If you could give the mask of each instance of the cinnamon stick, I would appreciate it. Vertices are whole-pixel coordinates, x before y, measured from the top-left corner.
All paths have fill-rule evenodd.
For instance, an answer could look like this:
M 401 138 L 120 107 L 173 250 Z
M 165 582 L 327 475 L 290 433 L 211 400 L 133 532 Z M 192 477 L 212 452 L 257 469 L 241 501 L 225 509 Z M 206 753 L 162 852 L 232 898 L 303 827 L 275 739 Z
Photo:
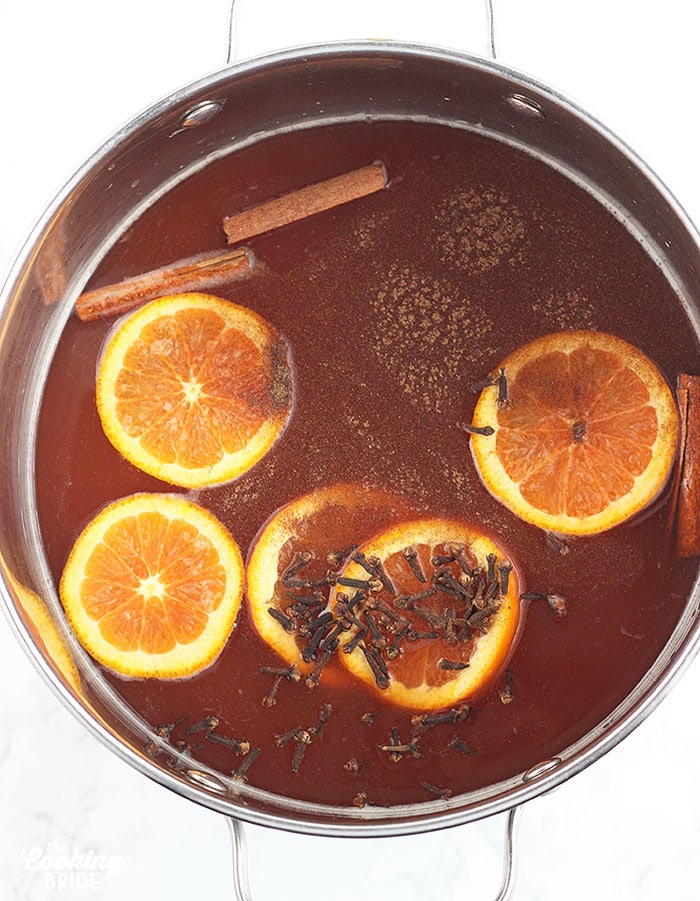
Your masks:
M 382 162 L 376 162 L 368 166 L 299 189 L 224 218 L 223 225 L 229 244 L 233 244 L 314 215 L 384 189 L 388 183 L 386 170 Z
M 76 313 L 82 321 L 90 321 L 124 313 L 148 301 L 167 294 L 199 290 L 223 283 L 232 277 L 243 275 L 249 271 L 251 263 L 248 253 L 243 247 L 230 250 L 203 255 L 176 262 L 169 266 L 133 277 L 116 284 L 106 286 L 81 294 L 76 303 Z
M 680 426 L 680 452 L 677 473 L 677 484 L 673 483 L 675 496 L 672 500 L 675 510 L 676 537 L 675 544 L 677 557 L 692 557 L 700 554 L 700 376 L 681 374 L 678 379 L 677 390 L 681 421 Z
M 65 247 L 64 220 L 62 219 L 55 223 L 37 257 L 35 271 L 43 303 L 51 306 L 64 296 L 68 280 L 65 265 Z
M 679 375 L 676 386 L 676 394 L 679 416 L 679 429 L 678 448 L 672 478 L 672 482 L 666 538 L 669 547 L 674 543 L 676 536 L 679 495 L 685 449 L 688 405 L 688 389 L 681 386 L 681 377 Z

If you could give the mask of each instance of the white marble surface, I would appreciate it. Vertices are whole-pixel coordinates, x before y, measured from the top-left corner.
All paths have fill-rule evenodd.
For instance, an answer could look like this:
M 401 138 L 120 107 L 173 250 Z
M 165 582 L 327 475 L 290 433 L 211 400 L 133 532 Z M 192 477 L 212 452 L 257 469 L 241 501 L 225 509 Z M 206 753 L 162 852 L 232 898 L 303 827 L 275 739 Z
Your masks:
M 73 719 L 38 677 L 0 617 L 0 897 L 15 901 L 94 897 L 103 901 L 232 897 L 227 836 L 222 818 L 158 787 L 110 754 Z M 221 64 L 225 55 L 227 0 L 200 0 L 191 4 L 160 0 L 125 0 L 108 6 L 88 0 L 9 0 L 0 7 L 0 270 L 5 272 L 31 224 L 66 177 L 115 128 L 153 100 Z M 606 757 L 554 793 L 531 803 L 524 812 L 519 847 L 518 901 L 613 899 L 620 901 L 690 900 L 700 898 L 700 719 L 700 661 L 695 661 L 674 691 L 642 726 Z M 561 88 L 609 123 L 647 160 L 700 223 L 700 181 L 697 177 L 697 41 L 700 13 L 686 0 L 589 0 L 583 5 L 550 0 L 497 0 L 501 59 Z M 489 898 L 496 894 L 501 821 L 411 838 L 370 842 L 330 841 L 250 829 L 253 891 L 257 900 L 295 894 L 297 862 L 319 858 L 322 881 L 302 897 L 356 898 L 360 887 L 368 898 L 415 899 Z M 342 10 L 320 0 L 241 0 L 241 52 L 246 55 L 296 42 L 346 36 L 400 37 L 481 49 L 480 0 L 433 0 L 430 5 L 396 0 L 357 0 Z M 82 857 L 60 872 L 48 857 L 60 849 Z M 91 871 L 90 854 L 109 857 L 109 872 Z M 350 874 L 359 860 L 374 875 L 370 882 Z M 57 887 L 58 872 L 69 874 L 69 888 Z

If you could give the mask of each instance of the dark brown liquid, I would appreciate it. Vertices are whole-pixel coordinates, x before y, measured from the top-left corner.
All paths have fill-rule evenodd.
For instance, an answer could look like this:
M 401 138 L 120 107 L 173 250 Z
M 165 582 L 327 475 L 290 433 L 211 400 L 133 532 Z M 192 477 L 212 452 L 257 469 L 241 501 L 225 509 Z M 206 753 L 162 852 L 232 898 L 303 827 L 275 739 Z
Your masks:
M 487 493 L 475 472 L 465 435 L 454 424 L 469 419 L 477 396 L 469 390 L 518 345 L 539 335 L 566 328 L 597 329 L 621 335 L 652 358 L 672 384 L 678 372 L 699 370 L 698 346 L 677 299 L 661 272 L 624 227 L 595 200 L 555 171 L 515 149 L 469 133 L 431 124 L 382 123 L 328 127 L 269 139 L 212 164 L 171 191 L 144 214 L 110 252 L 90 283 L 92 288 L 223 245 L 222 216 L 290 189 L 382 159 L 392 175 L 391 189 L 251 241 L 260 265 L 255 275 L 216 291 L 259 312 L 290 341 L 296 371 L 295 406 L 290 425 L 272 451 L 241 479 L 197 496 L 231 531 L 245 554 L 259 528 L 276 508 L 317 487 L 352 480 L 375 483 L 400 493 L 420 509 L 484 524 L 513 553 L 529 591 L 555 591 L 567 598 L 568 616 L 559 618 L 542 602 L 531 602 L 512 664 L 514 700 L 505 706 L 496 687 L 476 702 L 467 722 L 433 727 L 421 739 L 422 756 L 393 763 L 376 746 L 387 744 L 393 726 L 408 741 L 411 712 L 383 704 L 381 696 L 351 679 L 336 665 L 317 689 L 282 683 L 277 706 L 262 708 L 272 679 L 259 673 L 260 665 L 281 663 L 252 629 L 245 606 L 223 655 L 211 669 L 187 681 L 127 681 L 105 674 L 129 704 L 153 725 L 214 714 L 221 717 L 220 733 L 245 738 L 263 751 L 249 772 L 252 785 L 311 801 L 348 805 L 360 790 L 374 803 L 395 804 L 429 799 L 420 782 L 449 788 L 456 794 L 509 777 L 562 750 L 597 724 L 629 693 L 655 660 L 677 622 L 695 574 L 695 564 L 667 559 L 667 504 L 660 502 L 651 515 L 600 536 L 572 541 L 569 556 L 558 555 L 538 530 L 517 519 Z M 134 491 L 173 491 L 121 459 L 102 433 L 95 406 L 94 377 L 98 353 L 112 322 L 85 324 L 69 320 L 49 375 L 38 432 L 37 485 L 40 519 L 50 564 L 57 580 L 79 530 L 102 505 Z M 276 748 L 272 736 L 298 726 L 313 727 L 324 702 L 334 708 L 321 741 L 310 744 L 298 774 L 290 772 L 294 744 Z M 241 760 L 228 750 L 205 742 L 199 758 L 227 773 Z M 471 757 L 447 746 L 455 732 L 477 752 Z M 358 775 L 347 774 L 342 765 L 354 756 L 362 766 Z M 199 740 L 185 734 L 186 722 L 174 729 L 172 739 Z M 359 721 L 365 712 L 379 713 L 370 726 Z

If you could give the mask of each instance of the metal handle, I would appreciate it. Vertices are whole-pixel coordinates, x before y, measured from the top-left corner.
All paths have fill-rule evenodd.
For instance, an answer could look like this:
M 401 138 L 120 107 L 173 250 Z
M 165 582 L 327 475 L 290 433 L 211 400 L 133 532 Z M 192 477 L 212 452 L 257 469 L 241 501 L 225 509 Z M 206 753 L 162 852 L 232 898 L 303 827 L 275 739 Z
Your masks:
M 229 10 L 228 39 L 226 63 L 231 66 L 238 58 L 237 39 L 238 32 L 236 26 L 238 4 L 237 0 L 231 0 Z M 494 9 L 496 0 L 484 0 L 486 7 L 487 37 L 487 45 L 488 53 L 493 60 L 497 59 L 496 42 L 496 37 L 495 14 Z
M 243 824 L 238 820 L 230 817 L 226 817 L 228 825 L 232 847 L 233 880 L 235 901 L 250 901 L 251 897 L 248 876 L 248 860 L 246 839 Z
M 234 894 L 235 901 L 251 901 L 252 897 L 250 891 L 248 876 L 248 862 L 246 841 L 243 823 L 235 818 L 226 817 L 228 824 L 232 847 L 232 859 Z M 501 885 L 495 901 L 507 901 L 511 898 L 515 885 L 516 868 L 515 863 L 515 845 L 517 828 L 521 809 L 519 805 L 508 810 L 504 838 L 503 869 Z
M 504 838 L 503 871 L 500 889 L 495 901 L 506 901 L 511 898 L 515 887 L 516 871 L 515 844 L 517 837 L 517 830 L 522 806 L 517 806 L 508 810 Z

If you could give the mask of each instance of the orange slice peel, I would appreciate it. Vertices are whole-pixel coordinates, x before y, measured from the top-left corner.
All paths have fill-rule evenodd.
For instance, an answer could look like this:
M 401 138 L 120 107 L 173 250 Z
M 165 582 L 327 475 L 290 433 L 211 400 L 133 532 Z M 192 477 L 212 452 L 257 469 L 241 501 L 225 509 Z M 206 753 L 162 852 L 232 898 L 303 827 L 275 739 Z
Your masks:
M 550 334 L 522 346 L 504 360 L 478 399 L 471 423 L 483 433 L 470 435 L 472 456 L 481 479 L 489 492 L 522 519 L 550 532 L 572 535 L 591 535 L 612 528 L 643 510 L 661 493 L 673 466 L 678 438 L 678 412 L 670 389 L 656 366 L 640 350 L 616 336 L 598 332 L 572 331 Z
M 97 405 L 104 432 L 116 449 L 132 464 L 163 481 L 183 487 L 198 488 L 229 481 L 241 475 L 265 455 L 280 436 L 290 416 L 292 404 L 292 372 L 288 345 L 264 319 L 245 307 L 211 295 L 192 293 L 163 297 L 148 303 L 121 321 L 106 344 L 98 366 L 96 391 Z
M 133 677 L 182 678 L 197 673 L 215 661 L 232 632 L 242 599 L 243 563 L 239 547 L 225 528 L 206 510 L 180 496 L 157 494 L 137 494 L 119 500 L 104 508 L 82 531 L 71 551 L 60 581 L 60 597 L 70 624 L 80 642 L 97 661 L 120 674 Z
M 21 583 L 7 570 L 5 576 L 13 591 L 16 602 L 24 621 L 34 640 L 52 664 L 78 696 L 83 696 L 80 675 L 65 637 L 53 617 L 46 602 L 35 592 Z

